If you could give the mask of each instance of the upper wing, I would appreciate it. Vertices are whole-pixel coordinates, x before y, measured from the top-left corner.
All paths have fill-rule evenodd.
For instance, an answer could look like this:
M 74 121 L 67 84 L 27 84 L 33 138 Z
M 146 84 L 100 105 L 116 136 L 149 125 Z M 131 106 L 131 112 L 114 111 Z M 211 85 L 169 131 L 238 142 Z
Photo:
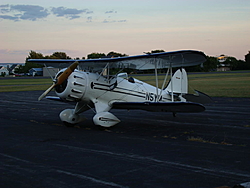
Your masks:
M 28 61 L 37 63 L 42 64 L 46 63 L 47 66 L 51 66 L 61 68 L 67 67 L 73 62 L 78 61 L 79 65 L 82 70 L 99 70 L 103 68 L 107 63 L 110 63 L 109 68 L 128 68 L 140 70 L 155 69 L 155 68 L 160 69 L 172 67 L 185 67 L 198 65 L 204 63 L 206 60 L 206 56 L 203 52 L 191 50 L 182 50 L 180 51 L 168 52 L 148 54 L 135 56 L 120 57 L 114 58 L 93 59 L 81 60 L 76 60 L 70 59 L 66 60 L 60 59 L 29 59 Z
M 118 109 L 139 109 L 148 111 L 159 112 L 172 112 L 176 113 L 178 112 L 183 113 L 187 112 L 189 113 L 193 112 L 194 113 L 201 112 L 205 110 L 205 107 L 202 105 L 197 103 L 187 102 L 116 102 L 114 103 L 113 104 L 113 108 Z

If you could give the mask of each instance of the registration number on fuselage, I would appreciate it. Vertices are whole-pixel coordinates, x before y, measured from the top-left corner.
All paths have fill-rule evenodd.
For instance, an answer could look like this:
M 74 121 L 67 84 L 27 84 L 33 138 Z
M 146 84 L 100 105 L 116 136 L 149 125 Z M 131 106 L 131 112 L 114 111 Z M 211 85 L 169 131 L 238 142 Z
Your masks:
M 163 100 L 162 99 L 162 96 L 160 95 L 156 95 L 158 94 L 146 92 L 145 99 L 147 101 L 156 101 L 154 102 L 159 101 Z

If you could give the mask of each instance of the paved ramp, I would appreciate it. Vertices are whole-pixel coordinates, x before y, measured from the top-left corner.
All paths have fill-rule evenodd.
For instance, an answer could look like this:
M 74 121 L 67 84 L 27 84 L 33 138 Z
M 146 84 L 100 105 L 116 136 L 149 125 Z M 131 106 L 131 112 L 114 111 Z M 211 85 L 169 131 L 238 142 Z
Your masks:
M 245 182 L 249 182 L 250 176 L 250 115 L 249 110 L 250 98 L 214 98 L 215 102 L 207 107 L 207 111 L 195 114 L 178 114 L 175 118 L 169 113 L 152 113 L 138 110 L 134 111 L 116 110 L 111 110 L 122 122 L 111 129 L 101 130 L 92 123 L 93 112 L 88 110 L 85 114 L 88 120 L 73 128 L 64 127 L 58 116 L 62 109 L 74 107 L 67 104 L 60 103 L 53 101 L 43 100 L 38 103 L 37 99 L 42 92 L 36 91 L 22 92 L 0 93 L 1 150 L 0 154 L 1 166 L 1 187 L 124 187 L 183 187 L 187 188 L 200 187 L 208 188 L 226 185 L 231 186 Z

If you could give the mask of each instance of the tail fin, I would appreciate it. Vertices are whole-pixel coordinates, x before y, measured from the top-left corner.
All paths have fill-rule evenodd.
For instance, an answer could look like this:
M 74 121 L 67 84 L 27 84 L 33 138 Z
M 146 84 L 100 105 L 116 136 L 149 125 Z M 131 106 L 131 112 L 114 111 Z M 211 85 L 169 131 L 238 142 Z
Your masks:
M 169 82 L 165 90 L 167 90 L 169 92 L 178 93 L 187 94 L 188 92 L 188 83 L 187 74 L 184 68 L 180 69 L 178 69 L 174 74 L 172 77 L 172 78 Z

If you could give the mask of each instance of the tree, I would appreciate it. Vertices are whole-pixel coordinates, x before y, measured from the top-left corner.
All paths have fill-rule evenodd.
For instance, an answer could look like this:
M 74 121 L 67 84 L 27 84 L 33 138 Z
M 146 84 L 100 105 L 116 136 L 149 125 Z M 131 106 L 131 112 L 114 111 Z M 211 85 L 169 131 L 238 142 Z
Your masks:
M 103 57 L 106 56 L 104 53 L 97 53 L 95 52 L 87 55 L 87 59 L 98 59 Z
M 71 59 L 71 57 L 67 56 L 68 55 L 64 52 L 55 52 L 50 56 L 48 57 L 51 59 Z
M 249 50 L 248 54 L 245 55 L 245 62 L 250 64 L 250 52 Z
M 236 70 L 239 62 L 238 61 L 235 57 L 229 57 L 231 56 L 227 57 L 227 58 L 224 63 L 225 64 L 230 64 L 231 71 L 232 70 Z
M 236 60 L 238 61 L 237 64 L 237 66 L 233 69 L 236 70 L 250 70 L 250 52 L 249 50 L 248 54 L 245 55 L 245 61 L 241 60 Z
M 216 70 L 217 66 L 219 63 L 217 58 L 212 56 L 207 56 L 207 59 L 203 64 L 190 67 L 186 67 L 186 70 L 189 72 L 207 72 Z
M 120 57 L 129 56 L 127 54 L 123 54 L 116 52 L 112 51 L 108 53 L 107 56 L 116 57 Z
M 166 52 L 163 50 L 151 50 L 151 52 L 142 52 L 146 54 L 157 53 Z
M 26 61 L 29 59 L 71 59 L 71 57 L 67 56 L 68 55 L 64 52 L 55 52 L 51 55 L 44 56 L 42 53 L 38 53 L 34 51 L 31 50 L 29 53 L 29 55 L 26 59 Z
M 19 66 L 15 68 L 14 73 L 22 73 L 22 70 L 24 66 L 20 65 Z
M 212 71 L 216 70 L 219 63 L 218 59 L 215 57 L 211 56 L 207 56 L 207 60 L 208 61 L 204 62 L 203 67 L 201 67 L 201 71 L 206 71 L 204 72 Z
M 39 53 L 36 52 L 31 50 L 29 53 L 29 55 L 26 59 L 26 61 L 29 59 L 43 59 L 44 58 L 43 54 Z
M 242 60 L 238 60 L 238 64 L 236 69 L 234 70 L 249 70 L 250 68 L 250 63 L 246 63 L 246 62 Z

